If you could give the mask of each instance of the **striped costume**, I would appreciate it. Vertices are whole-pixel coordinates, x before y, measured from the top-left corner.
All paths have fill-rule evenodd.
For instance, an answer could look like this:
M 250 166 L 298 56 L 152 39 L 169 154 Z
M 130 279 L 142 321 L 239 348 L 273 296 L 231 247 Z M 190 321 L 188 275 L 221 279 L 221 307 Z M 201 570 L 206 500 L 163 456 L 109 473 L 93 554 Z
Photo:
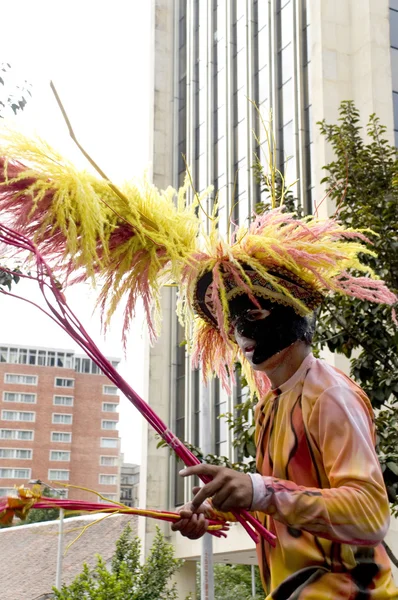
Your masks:
M 277 535 L 278 543 L 274 549 L 265 543 L 258 544 L 259 564 L 268 600 L 378 599 L 398 599 L 398 591 L 393 582 L 388 557 L 381 543 L 389 525 L 389 507 L 382 474 L 374 448 L 375 437 L 372 408 L 366 395 L 355 383 L 338 370 L 309 354 L 293 376 L 278 389 L 268 393 L 256 408 L 257 475 L 253 476 L 254 491 L 253 506 L 262 522 Z

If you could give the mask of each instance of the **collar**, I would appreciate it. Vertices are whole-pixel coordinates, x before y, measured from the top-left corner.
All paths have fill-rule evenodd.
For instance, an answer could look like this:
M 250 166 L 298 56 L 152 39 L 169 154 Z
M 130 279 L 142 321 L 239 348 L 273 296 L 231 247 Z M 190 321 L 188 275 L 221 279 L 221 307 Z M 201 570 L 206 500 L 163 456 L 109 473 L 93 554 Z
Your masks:
M 306 373 L 316 360 L 311 352 L 303 361 L 299 367 L 296 371 L 290 378 L 277 388 L 271 390 L 272 396 L 278 396 L 291 390 L 299 381 L 304 379 Z

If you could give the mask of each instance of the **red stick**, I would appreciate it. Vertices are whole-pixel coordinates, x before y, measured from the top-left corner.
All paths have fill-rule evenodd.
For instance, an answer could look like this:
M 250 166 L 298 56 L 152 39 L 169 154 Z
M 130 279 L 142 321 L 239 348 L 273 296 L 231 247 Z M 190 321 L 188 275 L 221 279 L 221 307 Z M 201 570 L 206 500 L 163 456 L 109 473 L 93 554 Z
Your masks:
M 102 371 L 120 390 L 140 412 L 154 429 L 162 438 L 176 453 L 186 466 L 191 466 L 201 463 L 199 459 L 176 437 L 154 411 L 132 388 L 121 376 L 101 352 L 78 319 L 68 306 L 50 267 L 43 258 L 36 246 L 27 238 L 18 232 L 0 224 L 0 240 L 6 244 L 32 253 L 36 260 L 37 275 L 36 279 L 43 295 L 49 311 L 41 309 L 60 325 L 79 345 L 83 350 L 99 367 Z M 240 522 L 255 543 L 259 541 L 253 527 L 274 547 L 276 538 L 256 519 L 246 509 L 232 512 L 239 523 Z M 205 484 L 211 480 L 205 476 L 200 477 Z M 9 294 L 4 290 L 0 290 L 4 293 Z

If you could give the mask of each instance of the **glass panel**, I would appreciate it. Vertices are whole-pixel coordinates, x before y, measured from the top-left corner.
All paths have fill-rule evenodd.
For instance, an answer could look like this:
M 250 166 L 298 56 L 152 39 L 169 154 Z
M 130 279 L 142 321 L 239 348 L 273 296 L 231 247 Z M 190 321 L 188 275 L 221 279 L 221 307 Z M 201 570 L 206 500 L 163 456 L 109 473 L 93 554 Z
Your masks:
M 393 92 L 393 102 L 394 118 L 394 122 L 395 128 L 397 128 L 398 130 L 398 94 L 397 92 Z
M 257 39 L 258 43 L 258 65 L 259 71 L 266 66 L 268 61 L 268 30 L 265 26 L 260 32 L 259 30 Z
M 398 13 L 394 10 L 390 10 L 390 38 L 391 46 L 395 48 L 398 48 Z
M 295 153 L 294 140 L 293 121 L 284 126 L 283 131 L 282 129 L 283 147 L 284 157 L 286 161 L 290 159 Z
M 36 350 L 29 350 L 29 357 L 28 364 L 32 365 L 36 365 L 37 355 L 37 354 Z
M 294 114 L 294 106 L 293 87 L 292 80 L 291 80 L 284 84 L 280 91 L 282 95 L 282 114 L 283 124 L 286 124 L 293 120 Z
M 281 52 L 281 56 L 282 72 L 281 80 L 282 84 L 289 80 L 293 75 L 293 47 L 290 42 Z
M 64 365 L 64 353 L 57 353 L 57 366 L 59 367 L 63 367 Z
M 40 366 L 45 366 L 46 362 L 46 351 L 39 350 L 38 353 L 38 363 L 36 363 Z
M 17 364 L 18 362 L 18 349 L 16 348 L 10 348 L 9 358 L 9 362 L 12 364 Z
M 281 48 L 285 48 L 288 43 L 292 41 L 293 31 L 293 16 L 292 3 L 290 0 L 283 8 L 281 11 Z
M 73 368 L 73 354 L 69 353 L 67 353 L 65 359 L 65 368 Z
M 0 347 L 0 362 L 7 362 L 8 347 Z

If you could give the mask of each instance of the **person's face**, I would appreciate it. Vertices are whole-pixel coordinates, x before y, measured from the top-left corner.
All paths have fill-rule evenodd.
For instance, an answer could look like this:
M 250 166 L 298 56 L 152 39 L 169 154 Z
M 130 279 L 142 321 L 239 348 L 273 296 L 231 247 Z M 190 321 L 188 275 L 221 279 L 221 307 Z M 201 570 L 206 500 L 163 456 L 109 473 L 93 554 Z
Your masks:
M 263 299 L 258 299 L 261 308 L 256 307 L 247 296 L 240 296 L 230 302 L 231 320 L 231 326 L 235 340 L 254 369 L 261 370 L 268 360 L 298 340 L 298 333 L 296 325 L 297 317 L 292 308 L 279 305 Z

